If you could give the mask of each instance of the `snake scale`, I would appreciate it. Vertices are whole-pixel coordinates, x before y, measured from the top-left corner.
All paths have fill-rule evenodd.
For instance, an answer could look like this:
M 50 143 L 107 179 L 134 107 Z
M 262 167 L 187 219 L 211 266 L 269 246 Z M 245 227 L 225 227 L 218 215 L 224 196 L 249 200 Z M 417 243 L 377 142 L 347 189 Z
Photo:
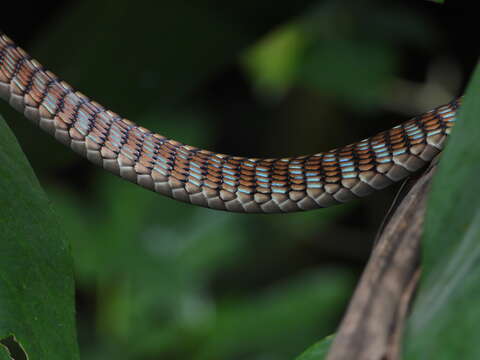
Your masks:
M 259 213 L 289 212 L 326 207 L 364 196 L 401 180 L 423 167 L 440 152 L 455 122 L 460 98 L 411 119 L 393 128 L 361 141 L 322 153 L 305 156 L 271 159 L 247 158 L 221 154 L 186 145 L 145 129 L 109 110 L 77 91 L 42 66 L 4 34 L 0 33 L 0 97 L 59 141 L 110 172 L 146 188 L 181 201 L 211 208 L 236 212 Z

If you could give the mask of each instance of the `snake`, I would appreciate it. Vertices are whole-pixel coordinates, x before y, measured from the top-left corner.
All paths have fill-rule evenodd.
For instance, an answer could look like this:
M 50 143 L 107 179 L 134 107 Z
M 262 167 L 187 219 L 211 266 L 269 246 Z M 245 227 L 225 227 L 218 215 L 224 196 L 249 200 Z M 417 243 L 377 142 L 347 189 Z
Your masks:
M 363 197 L 404 179 L 423 168 L 443 149 L 455 123 L 462 98 L 458 98 L 412 118 L 392 128 L 360 141 L 324 152 L 294 157 L 272 158 L 253 158 L 227 155 L 194 147 L 148 130 L 106 108 L 75 89 L 39 63 L 7 36 L 0 32 L 0 97 L 42 129 L 93 163 L 122 178 L 148 189 L 180 201 L 214 209 L 245 213 L 286 213 L 327 207 Z

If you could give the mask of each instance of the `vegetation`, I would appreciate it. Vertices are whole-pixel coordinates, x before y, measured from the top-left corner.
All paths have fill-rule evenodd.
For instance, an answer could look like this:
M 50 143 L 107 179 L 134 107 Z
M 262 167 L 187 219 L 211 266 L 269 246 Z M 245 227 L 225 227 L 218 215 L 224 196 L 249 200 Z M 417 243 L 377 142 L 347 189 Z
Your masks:
M 0 109 L 27 155 L 27 161 L 7 125 L 0 117 L 0 340 L 0 359 L 79 359 L 89 360 L 104 359 L 184 359 L 321 360 L 325 354 L 395 189 L 347 205 L 299 214 L 261 216 L 223 213 L 178 203 L 133 186 L 87 163 L 1 104 Z M 320 1 L 275 2 L 275 12 L 268 2 L 234 4 L 203 0 L 192 6 L 183 2 L 143 6 L 127 0 L 107 1 L 87 0 L 58 9 L 43 26 L 2 22 L 2 29 L 56 73 L 96 100 L 146 127 L 191 144 L 228 153 L 267 156 L 317 152 L 364 137 L 450 99 L 464 87 L 477 53 L 452 40 L 467 35 L 468 13 L 432 2 Z M 473 76 L 459 121 L 437 173 L 430 198 L 423 245 L 423 278 L 408 326 L 404 349 L 407 359 L 476 359 L 479 348 L 474 339 L 480 323 L 476 300 L 480 290 L 478 264 L 480 229 L 478 179 L 480 175 L 479 148 L 480 73 Z

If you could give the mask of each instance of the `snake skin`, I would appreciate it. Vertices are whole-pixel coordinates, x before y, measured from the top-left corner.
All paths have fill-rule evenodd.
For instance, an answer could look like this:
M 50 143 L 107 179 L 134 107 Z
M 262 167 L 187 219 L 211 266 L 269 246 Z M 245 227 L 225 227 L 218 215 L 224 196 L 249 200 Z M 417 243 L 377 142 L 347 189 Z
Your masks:
M 45 69 L 5 35 L 0 33 L 0 97 L 6 100 L 9 104 L 58 140 L 94 163 L 119 176 L 146 188 L 181 201 L 211 208 L 237 212 L 260 213 L 290 212 L 326 207 L 364 196 L 405 178 L 425 165 L 440 152 L 455 122 L 459 99 L 429 111 L 393 128 L 361 141 L 323 153 L 289 158 L 269 159 L 247 158 L 220 154 L 186 145 L 150 131 L 114 113 L 77 91 Z

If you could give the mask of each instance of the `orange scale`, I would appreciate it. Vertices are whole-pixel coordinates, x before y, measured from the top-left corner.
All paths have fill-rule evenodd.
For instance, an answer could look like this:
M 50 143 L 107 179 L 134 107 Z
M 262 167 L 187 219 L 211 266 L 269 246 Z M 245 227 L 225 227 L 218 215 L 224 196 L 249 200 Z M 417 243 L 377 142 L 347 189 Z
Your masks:
M 241 163 L 241 161 L 234 158 L 231 158 L 227 160 L 226 159 L 225 163 L 232 166 L 233 168 L 237 168 Z
M 425 114 L 421 117 L 420 122 L 424 123 L 432 120 L 436 120 L 436 114 L 434 113 L 428 113 L 426 114 Z
M 176 179 L 183 182 L 187 180 L 188 173 L 185 173 L 185 174 L 178 171 L 178 169 L 174 168 L 176 169 L 171 170 L 170 175 Z
M 251 161 L 246 160 L 248 161 L 243 161 L 241 165 L 243 169 L 244 168 L 249 169 L 254 169 L 256 165 L 256 163 Z
M 277 186 L 279 185 L 272 185 L 271 188 L 271 192 L 274 193 L 284 193 L 284 194 L 288 193 L 288 187 L 285 185 Z
M 272 176 L 276 176 L 289 177 L 287 176 L 291 173 L 290 172 L 288 169 L 282 170 L 284 169 L 280 169 L 274 168 L 272 172 Z
M 207 179 L 212 182 L 217 183 L 221 183 L 222 181 L 222 176 L 221 178 L 220 174 L 213 174 L 209 172 L 208 172 L 203 176 Z
M 26 88 L 32 77 L 33 71 L 33 70 L 27 67 L 25 63 L 22 66 L 22 70 L 21 72 L 17 74 L 17 79 L 24 88 Z
M 141 158 L 139 158 L 137 163 L 144 167 L 144 168 L 149 170 L 149 173 L 153 168 L 153 164 L 149 159 Z M 142 173 L 146 173 L 145 171 Z
M 245 157 L 238 156 L 235 156 L 231 157 L 231 160 L 239 163 L 244 161 L 245 159 Z
M 256 167 L 262 169 L 267 169 L 267 170 L 271 168 L 273 164 L 272 164 L 274 161 L 274 159 L 263 159 L 263 160 L 258 162 Z
M 328 183 L 337 183 L 341 181 L 342 179 L 342 177 L 340 176 L 331 176 L 327 175 L 324 179 L 325 182 Z
M 370 156 L 366 157 L 362 157 L 357 159 L 357 163 L 360 164 L 367 164 L 373 161 L 373 156 Z
M 441 127 L 441 123 L 440 125 L 438 122 L 430 125 L 428 125 L 423 128 L 427 131 L 432 131 L 437 129 Z
M 140 151 L 141 147 L 141 143 L 137 141 L 139 140 L 138 139 L 131 135 L 127 137 L 127 141 L 126 141 L 125 145 L 129 146 L 130 148 L 135 150 L 136 151 Z
M 89 121 L 90 123 L 95 115 L 95 111 L 86 104 L 83 104 L 80 108 L 80 110 L 82 110 L 86 113 L 89 118 Z
M 240 170 L 240 174 L 243 176 L 253 176 L 251 177 L 255 176 L 255 171 L 254 171 L 249 168 L 247 168 L 241 167 Z
M 407 147 L 405 142 L 397 142 L 399 143 L 391 144 L 391 146 L 392 150 L 396 150 L 403 149 Z
M 266 188 L 267 187 L 258 186 L 256 187 L 256 191 L 257 193 L 266 194 L 271 194 L 271 192 L 272 192 L 270 187 Z
M 325 171 L 325 176 L 328 177 L 335 177 L 342 173 L 339 171 Z
M 304 178 L 300 179 L 299 179 L 290 178 L 289 181 L 292 184 L 299 184 L 297 185 L 303 184 L 305 183 L 305 179 Z
M 187 149 L 183 146 L 178 146 L 180 147 L 176 147 L 176 153 L 181 154 L 184 156 L 193 158 L 194 154 L 194 152 Z M 197 157 L 197 162 L 201 162 L 202 161 L 201 159 Z
M 126 149 L 125 150 L 130 152 L 130 153 L 135 156 L 139 153 L 138 152 L 135 146 L 134 147 L 133 145 L 128 143 L 128 142 L 123 145 L 122 149 Z
M 103 121 L 95 121 L 94 125 L 95 129 L 96 129 L 100 131 L 105 134 L 108 132 L 111 125 L 106 123 Z
M 372 158 L 372 154 L 370 152 L 368 153 L 361 154 L 357 153 L 356 159 L 357 157 L 357 161 L 368 160 Z
M 213 182 L 207 179 L 204 179 L 203 182 L 204 185 L 210 188 L 215 190 L 220 188 L 221 187 L 219 183 Z
M 232 186 L 228 184 L 224 183 L 222 183 L 220 187 L 223 190 L 227 191 L 231 193 L 234 193 L 235 192 L 237 188 L 236 186 Z
M 240 184 L 238 187 L 238 191 L 243 193 L 246 194 L 253 194 L 255 189 L 254 185 L 246 185 Z
M 110 138 L 109 140 L 108 137 L 103 145 L 113 151 L 118 152 L 120 151 L 120 147 L 116 142 L 112 142 Z
M 305 166 L 305 170 L 310 171 L 318 171 L 322 168 L 321 164 L 318 164 L 314 165 L 307 165 Z
M 252 187 L 256 185 L 255 181 L 252 180 L 254 179 L 246 179 L 240 178 L 239 180 L 239 184 L 240 184 L 247 187 Z
M 148 156 L 143 154 L 143 156 L 142 154 L 138 160 L 139 164 L 140 163 L 144 166 L 149 168 L 153 167 L 154 162 L 153 158 L 152 158 Z
M 324 171 L 327 172 L 337 172 L 339 168 L 338 165 L 332 166 L 324 165 L 323 168 Z
M 389 130 L 388 132 L 391 137 L 395 136 L 399 136 L 403 133 L 403 129 L 401 127 L 399 128 L 394 128 Z
M 223 167 L 223 160 L 222 160 L 217 157 L 210 157 L 212 158 L 208 158 L 206 164 L 207 166 L 213 168 L 217 168 L 219 169 Z
M 167 159 L 169 159 L 173 158 L 173 154 L 169 151 L 162 145 L 161 148 L 160 146 L 157 152 L 157 155 L 159 155 Z
M 239 180 L 241 180 L 247 182 L 255 183 L 256 179 L 254 176 L 244 176 L 240 175 Z
M 351 149 L 346 150 L 342 149 L 339 153 L 339 157 L 345 158 L 349 158 L 350 156 L 350 159 L 353 155 L 354 151 Z
M 268 172 L 270 171 L 270 167 L 263 166 L 259 165 L 261 166 L 257 166 L 256 169 L 259 172 Z
M 192 149 L 197 151 L 196 154 L 201 157 L 206 159 L 210 157 L 215 154 L 211 151 L 202 149 L 195 148 L 197 147 L 189 146 Z
M 422 138 L 416 139 L 415 140 L 411 139 L 410 140 L 410 144 L 414 145 L 419 144 L 423 144 L 425 142 L 425 138 L 423 136 Z
M 96 128 L 92 128 L 92 130 L 90 132 L 91 135 L 96 137 L 100 139 L 105 139 L 105 133 L 100 130 Z M 66 124 L 61 121 L 59 122 L 63 123 L 66 127 Z
M 203 164 L 207 164 L 209 161 L 211 157 L 201 153 L 202 152 L 192 150 L 191 147 L 184 146 L 183 149 L 188 152 L 193 153 L 192 159 L 196 159 L 194 160 L 196 161 Z
M 427 126 L 433 125 L 439 122 L 438 121 L 436 118 L 431 118 L 433 119 L 430 119 L 426 121 L 423 122 L 424 125 Z
M 35 80 L 33 83 L 33 88 L 38 88 L 40 87 L 43 88 L 38 90 L 42 90 L 51 79 L 44 73 L 42 72 L 37 72 L 34 78 Z
M 173 147 L 178 148 L 183 146 L 184 145 L 180 142 L 176 140 L 172 139 L 168 140 L 167 143 L 168 143 Z
M 322 163 L 322 158 L 314 158 L 316 159 L 311 159 L 307 160 L 304 164 L 304 167 L 313 166 L 317 166 Z
M 369 156 L 371 152 L 370 146 L 368 149 L 362 150 L 357 149 L 356 152 L 357 156 L 362 156 L 366 155 Z
M 400 143 L 403 143 L 404 141 L 404 136 L 397 136 L 399 137 L 390 138 L 390 144 L 392 145 Z
M 162 147 L 166 150 L 165 151 L 173 152 L 171 153 L 176 153 L 178 146 L 177 146 L 173 144 L 172 143 L 170 139 L 167 140 L 162 143 Z
M 277 161 L 273 164 L 273 168 L 278 169 L 284 170 L 289 168 L 289 167 L 291 163 L 289 162 L 281 161 Z M 304 162 L 299 162 L 301 163 L 296 163 L 296 165 L 300 165 Z
M 290 188 L 294 191 L 302 191 L 306 190 L 307 186 L 306 187 L 305 183 L 301 183 L 303 184 L 291 184 Z
M 367 164 L 364 164 L 358 165 L 358 169 L 361 171 L 368 171 L 374 168 L 375 168 L 375 164 L 371 163 Z
M 174 164 L 174 166 L 179 168 L 182 169 L 189 170 L 190 168 L 189 163 L 187 160 L 177 157 L 175 157 Z
M 34 87 L 32 87 L 29 92 L 28 94 L 36 104 L 40 104 L 41 101 L 43 96 L 42 97 L 42 92 L 38 89 Z
M 221 172 L 222 172 L 221 169 L 214 167 L 209 164 L 208 164 L 205 169 L 207 172 L 213 175 L 220 176 Z
M 56 109 L 58 109 L 59 99 L 62 98 L 65 93 L 66 92 L 60 92 L 62 91 L 56 88 L 50 88 L 49 93 L 49 95 L 53 95 L 54 100 Z
M 130 130 L 130 129 L 126 122 L 126 119 L 122 119 L 119 121 L 115 121 L 114 124 L 117 129 L 123 133 L 125 133 Z M 115 115 L 110 114 L 109 115 L 107 111 L 107 116 L 109 119 L 109 121 L 112 121 L 113 118 L 116 118 Z

